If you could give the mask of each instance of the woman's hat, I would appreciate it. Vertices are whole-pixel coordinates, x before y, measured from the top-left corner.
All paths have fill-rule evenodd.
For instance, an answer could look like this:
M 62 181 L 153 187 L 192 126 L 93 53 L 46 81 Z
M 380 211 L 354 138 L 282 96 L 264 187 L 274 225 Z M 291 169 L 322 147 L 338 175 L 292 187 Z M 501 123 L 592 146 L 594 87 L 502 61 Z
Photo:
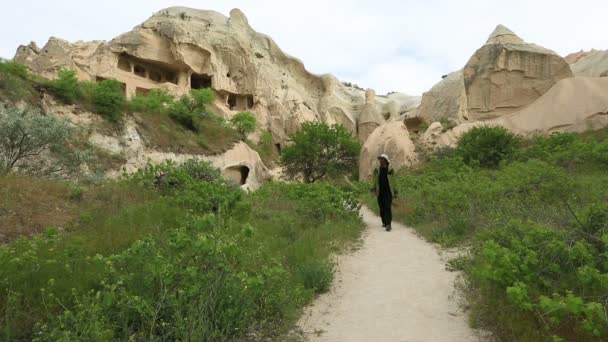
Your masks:
M 387 154 L 382 154 L 378 156 L 378 158 L 382 158 L 385 159 L 390 165 L 390 160 Z

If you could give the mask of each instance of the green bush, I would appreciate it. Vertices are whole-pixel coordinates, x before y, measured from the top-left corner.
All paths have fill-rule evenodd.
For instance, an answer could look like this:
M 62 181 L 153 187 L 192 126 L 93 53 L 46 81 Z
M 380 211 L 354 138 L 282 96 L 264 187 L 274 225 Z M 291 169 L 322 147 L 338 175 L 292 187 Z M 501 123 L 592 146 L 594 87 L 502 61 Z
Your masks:
M 0 332 L 6 340 L 181 340 L 212 341 L 245 340 L 252 331 L 261 338 L 281 340 L 280 334 L 290 330 L 301 309 L 315 294 L 328 288 L 333 274 L 328 255 L 358 237 L 362 227 L 353 195 L 326 184 L 314 185 L 271 183 L 251 195 L 225 185 L 216 172 L 207 163 L 193 161 L 181 166 L 169 163 L 156 168 L 150 167 L 114 185 L 126 193 L 148 192 L 133 182 L 153 189 L 159 171 L 173 175 L 180 185 L 137 206 L 117 204 L 120 208 L 119 216 L 108 216 L 107 211 L 99 210 L 82 215 L 86 229 L 67 233 L 51 228 L 46 234 L 29 239 L 21 239 L 0 249 Z M 229 196 L 236 191 L 240 194 L 230 213 L 197 208 L 197 203 L 208 203 L 210 197 Z M 85 194 L 109 203 L 114 190 L 102 195 L 91 188 Z
M 479 245 L 474 249 L 469 266 L 465 269 L 473 287 L 492 303 L 502 303 L 500 313 L 494 314 L 479 306 L 478 320 L 496 320 L 490 324 L 500 326 L 502 336 L 512 340 L 531 339 L 541 340 L 558 333 L 566 322 L 573 331 L 577 331 L 579 340 L 590 340 L 608 337 L 608 320 L 605 315 L 605 295 L 608 291 L 608 270 L 606 266 L 608 209 L 604 207 L 587 210 L 582 220 L 587 228 L 595 228 L 583 233 L 575 225 L 569 230 L 557 230 L 537 225 L 515 223 L 489 231 L 480 237 Z
M 604 131 L 580 135 L 563 133 L 523 140 L 505 153 L 495 154 L 494 144 L 511 146 L 512 138 L 504 138 L 500 132 L 478 133 L 479 140 L 469 139 L 466 146 L 490 146 L 490 152 L 481 156 L 472 154 L 467 164 L 462 155 L 435 158 L 414 170 L 397 174 L 396 187 L 400 194 L 393 209 L 395 217 L 411 225 L 425 237 L 447 246 L 465 243 L 472 246 L 470 257 L 462 257 L 451 264 L 465 272 L 464 290 L 469 301 L 471 321 L 475 325 L 492 332 L 495 339 L 505 341 L 606 340 L 608 332 L 604 311 L 608 281 L 607 245 L 608 229 L 608 176 L 605 171 L 607 137 Z M 491 168 L 477 168 L 484 156 L 496 156 Z
M 470 165 L 478 165 L 484 168 L 497 168 L 501 162 L 513 155 L 518 145 L 519 141 L 518 137 L 503 127 L 475 127 L 461 136 L 458 142 L 456 151 L 457 155 L 463 158 L 464 162 Z
M 25 79 L 29 78 L 29 73 L 27 68 L 23 65 L 9 60 L 5 60 L 0 58 L 0 73 L 5 74 L 10 74 L 21 79 Z
M 98 82 L 93 92 L 92 103 L 95 111 L 103 116 L 108 120 L 112 122 L 118 122 L 121 117 L 121 113 L 125 105 L 125 98 L 122 84 L 113 80 L 105 80 Z
M 334 177 L 345 174 L 354 174 L 358 171 L 359 154 L 361 147 L 360 143 L 342 125 L 329 126 L 323 123 L 307 122 L 302 125 L 301 129 L 290 137 L 292 144 L 284 148 L 281 157 L 281 164 L 285 169 L 286 175 L 293 179 L 301 177 L 307 183 L 312 183 L 327 176 Z
M 33 174 L 48 174 L 61 165 L 53 165 L 53 161 L 47 162 L 46 158 L 41 157 L 43 153 L 54 146 L 61 145 L 72 135 L 73 131 L 67 122 L 55 118 L 51 116 L 41 114 L 39 111 L 27 108 L 22 109 L 0 105 L 0 175 L 16 171 Z
M 198 132 L 200 128 L 199 123 L 199 119 L 209 118 L 210 116 L 207 112 L 206 106 L 214 102 L 215 95 L 211 89 L 192 89 L 190 94 L 182 96 L 179 100 L 174 102 L 167 110 L 171 118 L 186 128 Z
M 249 112 L 241 112 L 237 114 L 230 120 L 240 134 L 244 137 L 248 134 L 254 132 L 256 128 L 256 119 L 254 115 Z
M 151 89 L 148 95 L 141 96 L 137 96 L 131 99 L 128 104 L 129 109 L 134 112 L 161 113 L 165 112 L 167 106 L 171 106 L 174 101 L 174 97 L 169 93 L 165 90 L 159 89 Z
M 58 73 L 57 79 L 53 80 L 49 82 L 49 89 L 53 94 L 56 97 L 63 102 L 67 104 L 73 104 L 77 102 L 81 95 L 81 91 L 78 78 L 76 76 L 76 72 L 72 70 L 66 69 L 61 69 Z

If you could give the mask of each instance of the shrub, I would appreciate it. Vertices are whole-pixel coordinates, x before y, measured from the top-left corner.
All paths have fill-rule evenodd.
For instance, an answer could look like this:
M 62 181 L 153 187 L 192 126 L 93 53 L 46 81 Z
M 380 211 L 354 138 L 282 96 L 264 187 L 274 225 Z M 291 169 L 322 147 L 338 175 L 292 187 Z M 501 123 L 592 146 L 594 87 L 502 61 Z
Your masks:
M 291 178 L 302 177 L 305 183 L 312 183 L 327 176 L 336 176 L 342 174 L 352 174 L 357 172 L 360 147 L 360 143 L 342 125 L 331 126 L 321 123 L 307 122 L 302 125 L 301 129 L 290 137 L 293 144 L 284 148 L 281 158 L 281 164 L 285 169 L 286 174 Z
M 199 127 L 198 120 L 211 117 L 206 110 L 206 105 L 213 103 L 215 96 L 211 89 L 192 89 L 190 94 L 182 96 L 179 100 L 173 103 L 167 110 L 171 118 L 183 126 L 193 131 L 199 131 Z
M 519 138 L 503 127 L 475 127 L 461 136 L 459 140 L 456 152 L 468 165 L 478 165 L 484 168 L 497 168 L 501 162 L 513 155 L 519 143 Z
M 121 117 L 121 111 L 123 110 L 125 103 L 125 98 L 121 83 L 113 80 L 105 80 L 98 82 L 93 92 L 92 103 L 95 111 L 103 116 L 108 120 L 112 122 L 118 122 Z
M 5 60 L 0 58 L 0 100 L 7 99 L 10 101 L 21 101 L 25 100 L 27 102 L 33 103 L 39 99 L 37 92 L 35 92 L 30 81 L 31 77 L 26 67 L 20 64 L 10 61 Z
M 161 89 L 151 89 L 148 95 L 142 96 L 137 96 L 130 100 L 128 104 L 129 109 L 134 112 L 148 112 L 161 113 L 165 111 L 167 106 L 171 106 L 174 101 L 174 97 L 169 93 L 165 90 Z
M 245 137 L 250 133 L 254 132 L 256 128 L 256 119 L 254 115 L 249 112 L 240 112 L 234 116 L 231 120 L 231 122 L 242 136 Z
M 63 102 L 67 104 L 72 104 L 76 102 L 79 98 L 81 96 L 81 92 L 78 79 L 75 71 L 67 69 L 61 69 L 58 73 L 58 78 L 49 82 L 49 90 L 59 99 Z
M 64 143 L 70 136 L 72 131 L 69 125 L 65 122 L 31 109 L 21 109 L 0 105 L 0 175 L 17 170 L 24 172 L 42 173 L 49 165 L 40 165 L 44 160 L 39 158 L 43 152 L 52 147 Z
M 582 238 L 575 229 L 558 231 L 539 225 L 513 223 L 488 232 L 480 237 L 479 244 L 473 251 L 470 267 L 465 267 L 467 276 L 475 290 L 483 294 L 486 301 L 485 305 L 501 303 L 501 314 L 491 314 L 480 307 L 479 318 L 482 322 L 494 320 L 490 325 L 498 325 L 503 338 L 511 340 L 542 339 L 564 331 L 562 326 L 566 323 L 571 331 L 576 331 L 577 340 L 591 340 L 608 336 L 608 321 L 604 312 L 604 299 L 608 289 L 607 275 L 604 263 L 608 244 L 603 240 L 604 228 Z M 607 209 L 590 209 L 588 213 L 604 212 L 598 222 L 603 228 L 608 225 Z

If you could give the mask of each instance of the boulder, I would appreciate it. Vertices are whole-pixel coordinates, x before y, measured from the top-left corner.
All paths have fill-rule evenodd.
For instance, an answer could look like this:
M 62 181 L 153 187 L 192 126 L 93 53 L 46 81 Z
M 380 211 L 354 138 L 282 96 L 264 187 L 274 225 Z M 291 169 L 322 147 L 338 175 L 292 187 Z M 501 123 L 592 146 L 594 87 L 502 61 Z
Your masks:
M 414 145 L 410 138 L 408 131 L 405 125 L 402 121 L 396 121 L 383 124 L 376 129 L 369 137 L 361 149 L 359 176 L 362 180 L 368 179 L 373 175 L 373 171 L 377 165 L 377 157 L 385 152 L 391 160 L 391 165 L 395 171 L 413 164 L 417 162 L 417 156 Z

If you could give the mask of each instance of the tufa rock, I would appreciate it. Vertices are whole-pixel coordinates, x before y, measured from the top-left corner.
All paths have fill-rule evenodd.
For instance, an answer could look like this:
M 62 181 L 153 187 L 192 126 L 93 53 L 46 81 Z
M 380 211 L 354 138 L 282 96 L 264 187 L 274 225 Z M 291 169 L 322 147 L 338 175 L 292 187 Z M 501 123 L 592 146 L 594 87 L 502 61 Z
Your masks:
M 593 51 L 585 53 L 585 55 L 578 59 L 573 63 L 571 65 L 572 72 L 577 76 L 600 77 L 608 75 L 608 51 L 591 50 Z
M 331 124 L 342 124 L 355 134 L 361 117 L 365 115 L 375 117 L 388 104 L 396 111 L 415 108 L 418 104 L 417 98 L 404 95 L 397 97 L 378 97 L 375 101 L 375 112 L 365 105 L 365 94 L 362 90 L 346 86 L 330 75 L 319 76 L 308 72 L 301 61 L 283 52 L 271 38 L 252 29 L 245 15 L 238 9 L 231 10 L 229 17 L 213 11 L 198 10 L 182 7 L 172 7 L 158 12 L 142 24 L 108 42 L 71 43 L 52 37 L 43 49 L 38 50 L 33 46 L 23 46 L 18 49 L 15 60 L 28 66 L 33 72 L 53 79 L 59 69 L 64 67 L 74 69 L 82 80 L 98 81 L 105 79 L 113 79 L 123 83 L 127 97 L 146 93 L 153 88 L 165 89 L 177 95 L 182 95 L 195 88 L 211 88 L 217 93 L 217 102 L 209 108 L 216 114 L 228 119 L 239 111 L 251 111 L 258 120 L 260 131 L 271 130 L 275 144 L 286 143 L 289 135 L 297 131 L 302 123 L 308 121 L 319 121 Z
M 405 125 L 402 121 L 396 121 L 383 124 L 376 129 L 369 137 L 361 149 L 359 176 L 362 180 L 368 179 L 373 175 L 373 171 L 377 165 L 377 157 L 385 152 L 390 158 L 392 168 L 396 171 L 404 167 L 415 164 L 418 160 L 414 145 L 410 138 L 408 131 Z
M 545 93 L 558 81 L 573 76 L 568 63 L 553 51 L 525 42 L 506 27 L 499 25 L 490 36 L 485 45 L 478 49 L 465 66 L 462 72 L 452 73 L 424 95 L 418 113 L 425 121 L 431 122 L 449 119 L 460 123 L 468 121 L 486 120 L 515 112 L 533 102 Z

